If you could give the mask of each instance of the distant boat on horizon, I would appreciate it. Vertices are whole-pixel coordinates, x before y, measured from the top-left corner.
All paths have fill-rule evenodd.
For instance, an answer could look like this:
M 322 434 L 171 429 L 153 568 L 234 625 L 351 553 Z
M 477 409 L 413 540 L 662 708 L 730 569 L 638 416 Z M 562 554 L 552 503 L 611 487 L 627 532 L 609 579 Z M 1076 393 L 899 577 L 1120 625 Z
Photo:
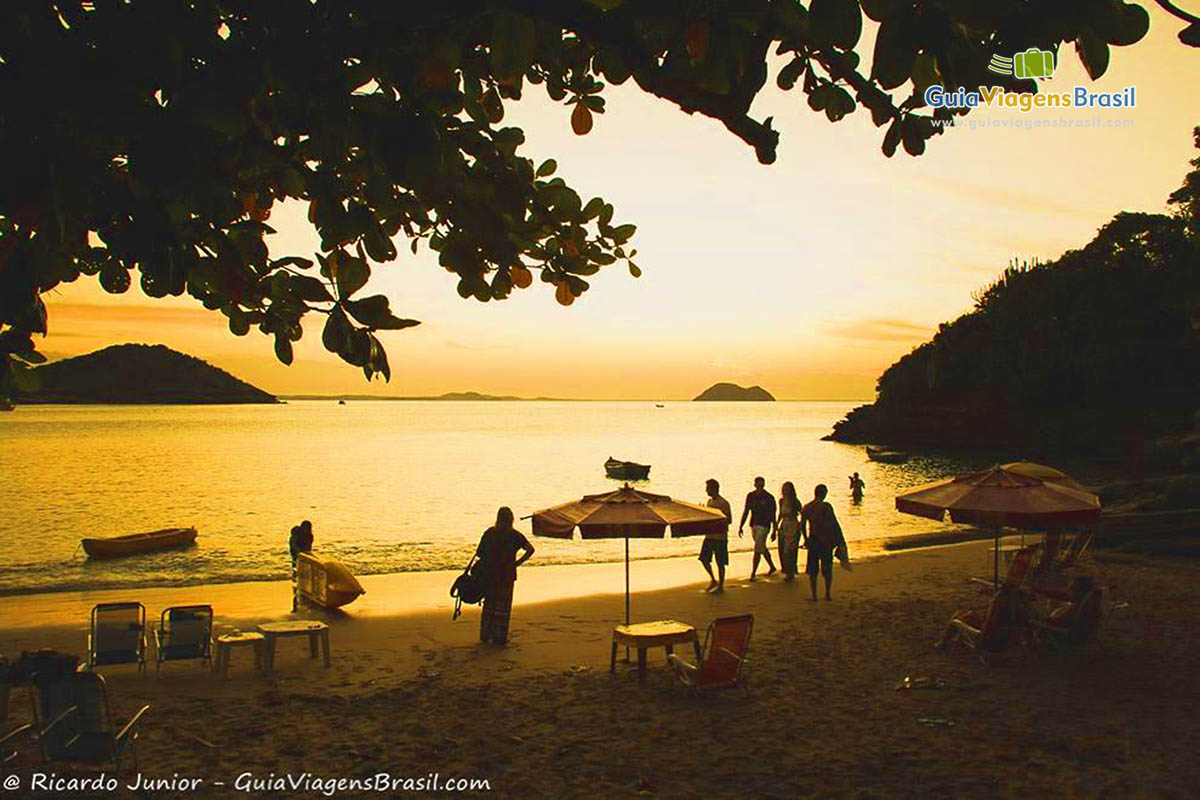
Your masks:
M 665 407 L 664 404 L 656 403 L 655 406 L 657 408 L 663 408 Z

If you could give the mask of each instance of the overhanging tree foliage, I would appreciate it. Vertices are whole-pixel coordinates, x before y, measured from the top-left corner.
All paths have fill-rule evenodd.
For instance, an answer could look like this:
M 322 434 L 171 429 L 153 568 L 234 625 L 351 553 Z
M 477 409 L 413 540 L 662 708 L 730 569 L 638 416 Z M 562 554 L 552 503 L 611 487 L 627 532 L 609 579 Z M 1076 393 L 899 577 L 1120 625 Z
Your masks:
M 531 285 L 535 272 L 566 305 L 588 289 L 587 277 L 620 260 L 637 276 L 632 224 L 617 224 L 612 206 L 599 197 L 585 201 L 555 173 L 553 159 L 538 165 L 520 155 L 524 132 L 504 125 L 505 105 L 534 89 L 561 103 L 575 133 L 587 135 L 604 109 L 603 87 L 628 81 L 684 110 L 717 119 L 770 164 L 779 141 L 770 119 L 754 120 L 748 110 L 773 70 L 779 87 L 804 93 L 809 106 L 835 123 L 861 106 L 882 130 L 882 152 L 920 155 L 948 110 L 922 113 L 924 89 L 934 84 L 970 90 L 999 83 L 1018 91 L 1036 91 L 1035 84 L 987 72 L 990 56 L 1072 43 L 1093 79 L 1107 70 L 1109 46 L 1136 43 L 1149 28 L 1144 8 L 1118 0 L 960 2 L 956 0 L 683 0 L 456 0 L 441 3 L 358 0 L 108 0 L 49 2 L 7 0 L 0 14 L 0 149 L 6 156 L 0 191 L 0 378 L 10 381 L 13 359 L 38 363 L 32 335 L 48 330 L 42 293 L 87 274 L 113 294 L 127 291 L 135 278 L 149 297 L 189 294 L 227 317 L 231 332 L 244 336 L 252 326 L 274 337 L 276 357 L 289 364 L 305 313 L 324 313 L 323 345 L 370 376 L 391 373 L 376 332 L 418 324 L 394 315 L 386 296 L 359 296 L 374 265 L 395 260 L 401 234 L 415 253 L 423 240 L 458 279 L 459 295 L 489 302 Z M 273 205 L 287 199 L 304 201 L 322 244 L 314 258 L 270 252 L 264 238 Z M 864 15 L 880 24 L 867 71 L 861 67 Z

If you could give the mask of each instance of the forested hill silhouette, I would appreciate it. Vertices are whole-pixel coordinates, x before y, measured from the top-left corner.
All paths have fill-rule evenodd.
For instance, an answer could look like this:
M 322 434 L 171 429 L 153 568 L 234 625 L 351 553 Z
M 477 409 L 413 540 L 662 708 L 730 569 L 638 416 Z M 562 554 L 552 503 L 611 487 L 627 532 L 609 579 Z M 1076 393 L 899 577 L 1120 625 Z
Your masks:
M 772 395 L 760 386 L 744 387 L 735 384 L 722 382 L 712 385 L 692 400 L 697 401 L 774 401 L 775 399 Z
M 18 403 L 213 404 L 275 403 L 275 397 L 197 358 L 170 349 L 162 345 L 122 344 L 79 356 L 20 371 L 17 379 L 18 391 L 15 399 Z
M 1200 391 L 1200 160 L 1196 158 L 1183 186 L 1169 197 L 1176 214 L 1119 213 L 1087 245 L 1048 263 L 1013 265 L 975 297 L 975 310 L 941 327 L 935 336 L 888 368 L 877 381 L 878 401 L 852 410 L 828 438 L 844 442 L 920 446 L 1106 450 L 1125 449 L 1155 435 L 1191 428 Z

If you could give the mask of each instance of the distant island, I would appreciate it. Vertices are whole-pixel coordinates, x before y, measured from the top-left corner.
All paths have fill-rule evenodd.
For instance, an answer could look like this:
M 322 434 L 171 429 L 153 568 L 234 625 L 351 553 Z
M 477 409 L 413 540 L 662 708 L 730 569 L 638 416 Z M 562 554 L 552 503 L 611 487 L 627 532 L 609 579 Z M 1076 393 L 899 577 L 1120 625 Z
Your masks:
M 744 387 L 731 383 L 722 382 L 714 384 L 693 399 L 693 401 L 774 401 L 775 399 L 772 395 L 760 386 Z
M 278 402 L 277 398 L 197 358 L 173 350 L 163 345 L 123 344 L 108 347 L 88 354 L 22 370 L 17 373 L 15 402 L 27 404 L 267 404 Z

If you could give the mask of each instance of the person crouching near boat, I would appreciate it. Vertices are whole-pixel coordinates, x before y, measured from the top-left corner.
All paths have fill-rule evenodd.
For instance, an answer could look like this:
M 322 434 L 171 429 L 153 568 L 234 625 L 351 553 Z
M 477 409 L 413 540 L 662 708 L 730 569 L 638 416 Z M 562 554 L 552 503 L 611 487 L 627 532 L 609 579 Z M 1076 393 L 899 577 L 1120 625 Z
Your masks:
M 510 508 L 502 507 L 498 510 L 495 525 L 487 529 L 481 537 L 476 554 L 482 566 L 486 587 L 480 626 L 480 641 L 504 645 L 508 636 L 515 582 L 517 578 L 517 568 L 531 558 L 536 550 L 526 537 L 513 527 L 514 515 Z
M 298 609 L 299 589 L 297 567 L 298 557 L 301 552 L 311 552 L 314 540 L 311 520 L 303 520 L 300 525 L 292 527 L 289 539 L 289 547 L 292 569 L 293 595 L 293 612 Z

